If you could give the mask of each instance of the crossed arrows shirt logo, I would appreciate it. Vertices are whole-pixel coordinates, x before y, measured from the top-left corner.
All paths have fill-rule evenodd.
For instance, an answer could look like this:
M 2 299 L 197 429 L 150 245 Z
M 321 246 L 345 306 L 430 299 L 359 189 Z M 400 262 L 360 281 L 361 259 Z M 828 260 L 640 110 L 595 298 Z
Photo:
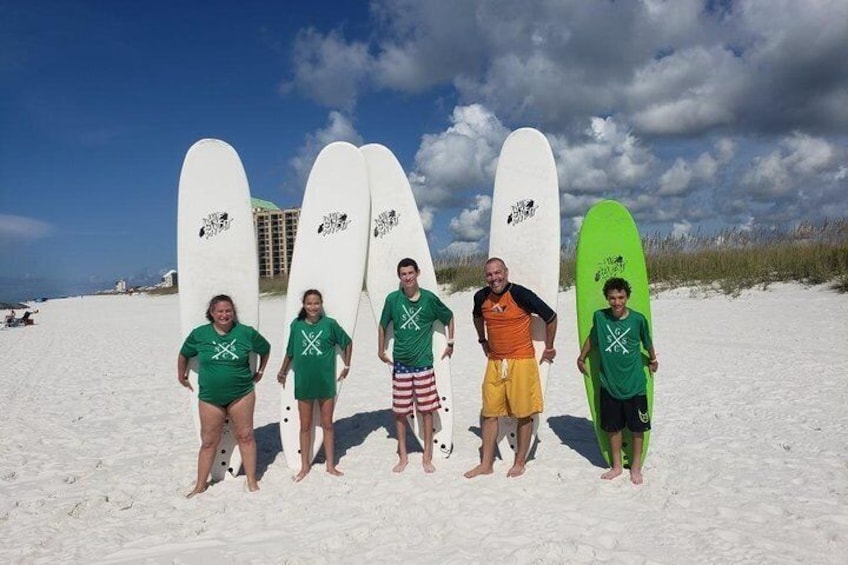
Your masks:
M 312 331 L 308 332 L 304 330 L 301 330 L 303 351 L 302 356 L 320 356 L 323 354 L 320 348 L 322 344 L 320 340 L 323 330 L 316 332 Z
M 606 325 L 607 334 L 606 341 L 609 345 L 605 348 L 605 352 L 626 354 L 631 353 L 627 346 L 626 336 L 629 334 L 632 328 L 628 328 L 624 331 L 619 328 L 612 328 L 608 325 Z
M 408 307 L 404 304 L 402 308 L 404 312 L 401 321 L 400 329 L 409 329 L 417 331 L 421 330 L 418 320 L 419 315 L 423 307 L 419 307 L 417 310 L 412 307 Z
M 215 341 L 212 342 L 215 347 L 215 353 L 212 357 L 213 360 L 235 360 L 240 359 L 235 351 L 236 338 L 227 343 L 219 343 Z

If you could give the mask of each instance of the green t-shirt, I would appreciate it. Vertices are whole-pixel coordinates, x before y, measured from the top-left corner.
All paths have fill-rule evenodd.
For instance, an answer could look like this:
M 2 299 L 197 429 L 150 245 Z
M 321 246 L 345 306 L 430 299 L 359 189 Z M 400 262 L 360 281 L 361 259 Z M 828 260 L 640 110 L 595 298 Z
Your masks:
M 336 396 L 336 359 L 335 350 L 336 346 L 344 350 L 352 340 L 334 319 L 325 316 L 319 319 L 314 325 L 304 320 L 295 320 L 291 323 L 287 346 L 286 355 L 292 358 L 292 364 L 295 375 L 295 398 L 299 400 L 309 400 L 331 398 Z
M 188 358 L 197 356 L 199 364 L 199 399 L 214 405 L 225 406 L 252 391 L 254 386 L 250 363 L 249 354 L 253 352 L 261 356 L 269 354 L 270 344 L 259 332 L 250 326 L 236 323 L 226 335 L 219 335 L 211 323 L 194 329 L 184 341 L 180 354 Z
M 386 330 L 392 322 L 394 334 L 393 359 L 407 366 L 416 367 L 432 366 L 434 362 L 432 347 L 433 323 L 437 320 L 447 325 L 453 317 L 452 311 L 433 293 L 424 289 L 420 289 L 420 295 L 417 301 L 411 301 L 401 289 L 387 295 L 379 324 Z
M 600 378 L 602 386 L 615 398 L 623 400 L 646 394 L 646 379 L 640 343 L 646 350 L 653 346 L 647 319 L 639 312 L 632 310 L 622 319 L 615 319 L 609 308 L 596 311 L 593 318 L 593 326 L 590 334 L 592 347 L 598 351 L 600 359 Z

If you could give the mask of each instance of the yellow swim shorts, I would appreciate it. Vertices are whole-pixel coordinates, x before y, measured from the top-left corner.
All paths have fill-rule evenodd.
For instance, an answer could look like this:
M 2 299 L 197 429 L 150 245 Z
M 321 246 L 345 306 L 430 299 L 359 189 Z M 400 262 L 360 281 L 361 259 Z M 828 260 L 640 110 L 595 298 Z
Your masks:
M 533 358 L 519 359 L 489 360 L 487 365 L 482 387 L 482 417 L 489 417 L 511 416 L 517 418 L 526 418 L 543 411 L 543 400 L 537 360 Z

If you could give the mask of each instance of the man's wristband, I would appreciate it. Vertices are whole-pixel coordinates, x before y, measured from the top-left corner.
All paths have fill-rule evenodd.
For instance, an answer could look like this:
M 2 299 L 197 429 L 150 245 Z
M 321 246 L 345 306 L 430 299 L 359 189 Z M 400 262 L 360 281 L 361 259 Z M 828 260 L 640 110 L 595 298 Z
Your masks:
M 447 346 L 452 347 L 454 346 L 454 341 L 453 339 L 449 339 L 448 341 L 447 339 Z

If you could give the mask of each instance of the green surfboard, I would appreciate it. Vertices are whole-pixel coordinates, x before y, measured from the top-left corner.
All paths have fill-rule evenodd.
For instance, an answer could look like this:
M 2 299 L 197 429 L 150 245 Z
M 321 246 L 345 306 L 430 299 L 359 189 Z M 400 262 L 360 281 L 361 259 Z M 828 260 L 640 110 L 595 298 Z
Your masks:
M 620 277 L 629 281 L 632 291 L 626 307 L 644 314 L 651 326 L 650 295 L 645 258 L 638 229 L 629 211 L 617 201 L 606 200 L 593 205 L 586 215 L 579 233 L 576 254 L 576 302 L 579 342 L 580 348 L 590 333 L 594 311 L 609 307 L 602 290 L 605 282 L 612 277 Z M 612 460 L 608 436 L 600 427 L 599 400 L 600 396 L 599 359 L 597 351 L 592 350 L 586 362 L 588 373 L 584 378 L 589 406 L 596 435 L 603 455 L 609 465 Z M 653 414 L 653 377 L 649 371 L 647 353 L 643 350 L 644 371 L 646 378 L 649 414 Z M 632 436 L 626 428 L 623 433 L 623 464 L 627 466 L 632 460 Z M 647 454 L 650 432 L 645 432 L 642 453 L 643 464 Z

